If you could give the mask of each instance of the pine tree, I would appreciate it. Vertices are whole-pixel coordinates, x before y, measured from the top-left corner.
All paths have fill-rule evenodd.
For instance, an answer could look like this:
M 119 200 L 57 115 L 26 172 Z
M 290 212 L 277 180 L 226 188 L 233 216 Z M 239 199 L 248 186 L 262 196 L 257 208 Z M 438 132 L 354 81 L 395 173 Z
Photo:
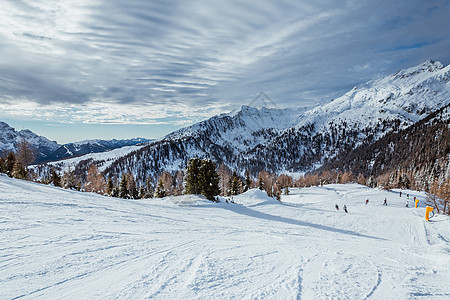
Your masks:
M 147 194 L 146 198 L 152 198 L 154 194 L 154 187 L 152 182 L 150 178 L 151 177 L 147 177 L 146 182 L 146 186 Z
M 188 166 L 186 170 L 185 183 L 185 194 L 200 194 L 204 195 L 208 199 L 213 201 L 215 200 L 215 196 L 220 194 L 220 189 L 219 185 L 220 179 L 218 174 L 216 170 L 216 166 L 214 162 L 209 159 L 205 159 L 201 160 L 197 158 L 194 158 L 189 161 Z
M 113 191 L 114 187 L 114 185 L 111 177 L 109 177 L 106 185 L 106 193 L 111 196 L 112 196 Z
M 244 189 L 243 191 L 245 192 L 249 190 L 250 188 L 251 190 L 252 180 L 250 177 L 250 174 L 248 170 L 246 172 L 246 177 L 245 182 Z
M 155 197 L 158 198 L 162 198 L 166 197 L 166 191 L 165 191 L 163 183 L 161 179 L 160 179 L 157 186 L 155 193 Z
M 61 182 L 63 187 L 69 189 L 77 189 L 77 183 L 78 183 L 75 175 L 73 171 L 69 168 L 70 169 L 63 174 Z
M 124 173 L 122 176 L 122 178 L 120 183 L 119 192 L 119 197 L 122 198 L 126 199 L 129 198 L 129 192 L 127 186 L 128 186 L 127 181 L 127 177 Z
M 201 160 L 196 157 L 189 160 L 188 165 L 186 170 L 185 181 L 185 194 L 201 194 L 201 186 L 199 177 L 200 175 Z
M 241 188 L 242 186 L 241 181 L 237 175 L 235 171 L 234 171 L 232 176 L 229 191 L 229 195 L 231 196 L 240 194 Z
M 61 185 L 61 179 L 57 172 L 56 173 L 55 169 L 51 169 L 51 170 L 50 174 L 51 172 L 50 182 L 56 187 L 60 187 Z
M 141 185 L 139 189 L 138 199 L 139 197 L 139 199 L 143 199 L 146 198 L 147 192 L 145 189 L 144 185 Z
M 14 178 L 26 180 L 27 178 L 27 172 L 25 168 L 23 167 L 22 163 L 18 160 L 16 160 L 13 168 L 12 175 Z
M 233 195 L 232 191 L 233 177 L 230 177 L 227 184 L 228 189 L 227 190 L 226 194 L 227 196 L 231 196 Z
M 111 196 L 114 197 L 119 197 L 120 195 L 120 190 L 118 186 L 114 186 L 112 190 Z
M 2 157 L 0 157 L 0 173 L 4 173 L 6 172 L 6 168 L 5 163 L 6 165 L 5 159 Z
M 12 177 L 13 170 L 16 160 L 16 158 L 13 152 L 9 152 L 9 153 L 6 160 L 5 165 L 5 173 L 10 177 Z
M 377 185 L 376 181 L 374 177 L 375 176 L 370 176 L 368 180 L 367 185 L 368 186 L 371 188 L 375 188 Z
M 211 159 L 206 159 L 202 161 L 199 174 L 199 181 L 201 188 L 201 194 L 205 196 L 208 199 L 214 201 L 215 199 L 214 197 L 220 194 L 219 181 L 219 176 L 216 170 L 215 164 Z

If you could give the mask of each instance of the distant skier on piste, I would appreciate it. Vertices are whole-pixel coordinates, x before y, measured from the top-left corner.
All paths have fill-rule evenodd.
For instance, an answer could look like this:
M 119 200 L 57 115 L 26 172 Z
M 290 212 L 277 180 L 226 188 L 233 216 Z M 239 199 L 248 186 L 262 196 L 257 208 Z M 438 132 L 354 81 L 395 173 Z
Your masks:
M 343 209 L 345 212 L 346 213 L 348 213 L 347 206 L 345 205 L 344 204 Z
M 387 199 L 385 197 L 383 205 L 387 206 Z
M 339 208 L 338 204 L 335 204 L 336 211 L 337 210 L 339 210 Z
M 369 203 L 369 199 L 366 199 L 365 204 L 367 205 Z

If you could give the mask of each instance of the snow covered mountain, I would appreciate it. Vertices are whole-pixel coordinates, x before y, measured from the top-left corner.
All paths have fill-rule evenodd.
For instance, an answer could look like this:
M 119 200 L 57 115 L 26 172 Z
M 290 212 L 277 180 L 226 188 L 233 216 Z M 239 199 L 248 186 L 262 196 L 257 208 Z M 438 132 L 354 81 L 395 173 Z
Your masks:
M 450 67 L 430 60 L 414 67 L 402 70 L 394 74 L 356 86 L 349 92 L 325 105 L 307 111 L 298 109 L 260 109 L 244 106 L 238 111 L 227 114 L 222 114 L 174 132 L 159 140 L 150 142 L 147 146 L 131 152 L 106 165 L 102 159 L 96 160 L 106 175 L 117 176 L 129 170 L 134 173 L 137 181 L 142 181 L 147 176 L 154 176 L 164 171 L 175 171 L 183 168 L 189 158 L 194 156 L 209 157 L 232 168 L 242 171 L 249 170 L 254 174 L 262 170 L 277 172 L 289 171 L 296 172 L 308 170 L 339 154 L 353 149 L 360 145 L 372 143 L 389 132 L 403 129 L 418 121 L 434 111 L 450 103 Z
M 349 171 L 355 174 L 363 174 L 367 179 L 370 175 L 375 178 L 381 175 L 388 175 L 391 183 L 399 172 L 410 175 L 410 178 L 416 181 L 415 185 L 427 190 L 427 184 L 437 178 L 439 182 L 443 182 L 450 177 L 450 103 L 442 108 L 434 112 L 418 122 L 405 129 L 387 134 L 379 139 L 374 143 L 363 145 L 347 153 L 342 153 L 322 166 L 316 171 L 331 170 Z
M 135 138 L 131 139 L 125 139 L 119 140 L 115 139 L 111 140 L 101 140 L 97 139 L 93 140 L 87 140 L 79 142 L 71 143 L 66 144 L 62 145 L 51 154 L 48 158 L 48 160 L 55 160 L 92 153 L 96 153 L 109 151 L 115 149 L 127 146 L 131 146 L 151 141 L 150 139 L 140 138 Z
M 384 118 L 389 115 L 399 118 L 409 123 L 418 121 L 422 117 L 441 107 L 444 101 L 448 103 L 450 94 L 449 76 L 450 66 L 444 67 L 440 62 L 436 62 L 429 60 L 417 66 L 399 71 L 394 74 L 356 86 L 350 91 L 324 106 L 317 107 L 307 113 L 308 119 L 316 121 L 318 115 L 327 117 L 323 120 L 327 122 L 331 120 L 345 120 L 363 126 L 366 122 Z
M 18 144 L 23 140 L 25 140 L 32 146 L 36 153 L 36 161 L 38 162 L 59 160 L 59 159 L 93 153 L 103 152 L 127 146 L 131 146 L 144 143 L 151 141 L 151 139 L 139 138 L 116 140 L 89 140 L 61 145 L 55 141 L 51 141 L 42 136 L 39 136 L 29 130 L 25 130 L 17 131 L 6 123 L 0 121 L 0 155 L 8 153 L 10 151 L 16 152 Z
M 59 148 L 60 145 L 57 142 L 48 140 L 48 139 L 42 136 L 39 136 L 29 130 L 25 130 L 17 131 L 6 123 L 0 121 L 0 154 L 5 154 L 11 151 L 15 152 L 17 150 L 17 146 L 22 140 L 26 140 L 35 150 L 37 160 L 47 160 L 50 155 Z

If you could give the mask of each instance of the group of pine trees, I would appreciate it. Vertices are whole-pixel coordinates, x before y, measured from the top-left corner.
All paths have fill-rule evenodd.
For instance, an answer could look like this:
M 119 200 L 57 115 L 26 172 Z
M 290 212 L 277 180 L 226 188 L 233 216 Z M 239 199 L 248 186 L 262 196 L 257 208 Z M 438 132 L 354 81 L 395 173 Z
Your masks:
M 5 173 L 9 176 L 19 179 L 23 179 L 25 180 L 30 179 L 31 175 L 28 171 L 28 166 L 35 160 L 35 156 L 34 152 L 32 148 L 27 141 L 23 139 L 23 140 L 19 142 L 16 153 L 12 152 L 12 151 L 7 154 L 6 158 L 0 157 L 0 172 Z
M 200 194 L 204 195 L 208 199 L 214 201 L 217 199 L 214 197 L 220 194 L 219 181 L 219 176 L 216 170 L 216 165 L 211 159 L 205 159 L 193 158 L 189 160 L 186 170 L 185 183 L 185 194 Z

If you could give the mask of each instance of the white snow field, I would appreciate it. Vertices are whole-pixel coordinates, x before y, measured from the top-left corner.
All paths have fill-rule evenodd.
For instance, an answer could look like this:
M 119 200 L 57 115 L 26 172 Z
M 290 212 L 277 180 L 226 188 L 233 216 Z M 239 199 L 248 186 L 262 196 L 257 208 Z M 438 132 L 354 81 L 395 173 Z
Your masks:
M 169 197 L 163 199 L 131 200 L 119 199 L 61 189 L 13 179 L 0 174 L 0 299 L 306 299 L 450 299 L 450 219 L 446 216 L 438 215 L 429 222 L 425 221 L 423 203 L 418 209 L 405 207 L 406 191 L 399 197 L 398 191 L 381 191 L 354 184 L 295 189 L 279 203 L 256 189 L 234 198 L 236 203 L 213 203 L 196 196 Z M 349 214 L 334 208 L 335 203 L 348 206 Z M 410 197 L 417 196 L 423 201 L 424 194 L 411 192 Z M 388 207 L 381 205 L 385 196 L 388 201 Z

